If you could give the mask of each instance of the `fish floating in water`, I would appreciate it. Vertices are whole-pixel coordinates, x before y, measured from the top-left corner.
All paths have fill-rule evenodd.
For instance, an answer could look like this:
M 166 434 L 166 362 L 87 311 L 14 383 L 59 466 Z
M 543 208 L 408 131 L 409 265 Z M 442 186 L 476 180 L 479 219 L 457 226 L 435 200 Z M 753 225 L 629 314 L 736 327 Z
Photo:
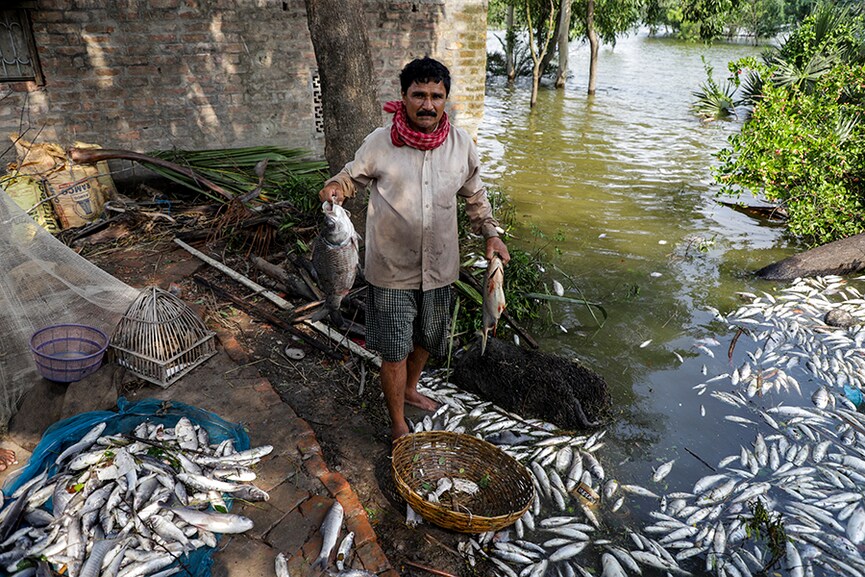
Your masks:
M 489 333 L 492 329 L 494 335 L 499 319 L 506 307 L 504 288 L 504 266 L 500 257 L 495 253 L 488 265 L 483 285 L 483 308 L 481 338 L 481 354 L 484 354 Z
M 349 292 L 354 284 L 359 262 L 359 238 L 350 219 L 350 214 L 340 205 L 327 201 L 322 204 L 325 220 L 322 230 L 313 242 L 312 261 L 320 285 L 325 296 L 325 305 L 322 311 L 313 316 L 313 320 L 319 320 L 329 313 L 333 322 L 340 327 L 343 323 L 339 310 L 343 299 Z
M 865 327 L 827 328 L 820 315 L 840 304 L 829 296 L 841 297 L 854 318 L 865 319 L 865 300 L 852 284 L 833 278 L 803 280 L 773 297 L 749 295 L 753 301 L 727 317 L 715 317 L 749 329 L 739 336 L 737 354 L 741 355 L 748 337 L 755 342 L 741 360 L 694 388 L 728 409 L 727 414 L 716 408 L 708 413 L 717 419 L 747 426 L 754 434 L 750 443 L 722 450 L 716 472 L 686 483 L 672 477 L 672 459 L 647 473 L 653 482 L 671 485 L 669 493 L 626 480 L 603 458 L 604 430 L 588 437 L 557 430 L 549 423 L 512 414 L 463 391 L 434 374 L 422 378 L 424 392 L 444 404 L 436 414 L 414 425 L 415 431 L 441 429 L 488 438 L 528 468 L 537 492 L 527 512 L 511 528 L 470 538 L 457 547 L 472 567 L 482 559 L 489 563 L 487 573 L 499 576 L 537 575 L 630 577 L 644 575 L 747 577 L 760 574 L 772 558 L 764 542 L 749 536 L 748 524 L 758 503 L 786 529 L 785 556 L 774 570 L 780 577 L 865 576 L 865 491 L 865 417 L 842 393 L 833 369 L 857 389 L 865 376 Z M 791 382 L 806 369 L 814 383 L 813 407 L 792 405 L 789 397 L 772 406 L 769 392 L 800 392 Z M 637 500 L 649 518 L 634 526 L 633 512 L 621 514 L 627 500 Z M 588 505 L 579 497 L 582 484 L 600 495 L 596 504 Z M 715 339 L 705 338 L 695 344 L 707 347 L 719 346 Z
M 247 482 L 237 483 L 217 478 L 213 471 L 227 468 L 244 473 L 244 479 L 255 479 L 251 467 L 272 450 L 271 445 L 238 452 L 230 440 L 211 444 L 206 430 L 182 416 L 173 428 L 144 420 L 132 431 L 104 436 L 105 422 L 97 424 L 77 442 L 66 448 L 48 468 L 12 493 L 0 514 L 0 561 L 10 575 L 27 575 L 26 567 L 38 565 L 44 575 L 64 572 L 72 577 L 168 575 L 181 570 L 181 566 L 165 569 L 184 554 L 201 547 L 215 547 L 217 533 L 242 533 L 253 527 L 250 518 L 226 512 L 223 491 L 250 500 L 267 500 L 268 494 Z

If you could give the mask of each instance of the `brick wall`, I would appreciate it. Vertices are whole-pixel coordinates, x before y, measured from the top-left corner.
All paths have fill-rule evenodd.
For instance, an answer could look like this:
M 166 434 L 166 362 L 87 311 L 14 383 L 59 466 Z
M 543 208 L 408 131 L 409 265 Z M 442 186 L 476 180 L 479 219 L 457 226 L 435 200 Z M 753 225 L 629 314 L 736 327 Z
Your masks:
M 30 12 L 45 84 L 21 83 L 0 85 L 0 121 L 0 136 L 26 129 L 25 138 L 70 145 L 75 140 L 140 151 L 174 147 L 196 149 L 272 144 L 307 148 L 320 157 L 323 153 L 323 135 L 316 131 L 314 93 L 315 60 L 307 26 L 303 0 L 37 0 Z M 486 0 L 428 0 L 407 1 L 368 0 L 364 21 L 368 27 L 382 102 L 399 96 L 397 73 L 408 59 L 426 54 L 442 59 L 453 71 L 451 110 L 455 122 L 475 133 L 482 116 L 485 56 Z M 7 151 L 2 160 L 11 161 L 14 153 Z

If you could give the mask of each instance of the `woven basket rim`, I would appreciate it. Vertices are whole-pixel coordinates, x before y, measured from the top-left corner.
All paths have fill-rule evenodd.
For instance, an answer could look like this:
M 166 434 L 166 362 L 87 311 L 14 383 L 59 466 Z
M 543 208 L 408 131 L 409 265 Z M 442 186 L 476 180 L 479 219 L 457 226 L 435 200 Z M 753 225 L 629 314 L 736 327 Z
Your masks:
M 394 441 L 393 450 L 394 457 L 401 453 L 406 447 L 419 440 L 440 438 L 453 440 L 458 447 L 460 443 L 473 444 L 492 455 L 496 455 L 501 462 L 501 467 L 510 467 L 513 474 L 523 477 L 527 492 L 524 505 L 507 513 L 490 516 L 455 511 L 443 505 L 429 501 L 412 488 L 403 477 L 403 472 L 399 470 L 397 457 L 392 460 L 392 473 L 398 491 L 414 510 L 425 519 L 442 527 L 465 533 L 479 533 L 503 528 L 513 523 L 526 512 L 531 505 L 534 498 L 534 485 L 531 481 L 531 474 L 525 466 L 493 444 L 470 435 L 448 431 L 424 431 L 403 436 Z

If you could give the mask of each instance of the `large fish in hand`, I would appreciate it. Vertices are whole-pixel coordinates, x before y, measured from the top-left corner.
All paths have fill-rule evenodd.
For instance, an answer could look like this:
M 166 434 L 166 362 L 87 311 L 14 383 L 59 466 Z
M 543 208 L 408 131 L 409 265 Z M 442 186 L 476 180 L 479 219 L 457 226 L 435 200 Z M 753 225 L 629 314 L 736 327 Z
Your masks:
M 489 331 L 492 330 L 494 335 L 499 318 L 506 307 L 504 288 L 504 266 L 499 256 L 495 253 L 488 264 L 483 286 L 483 313 L 481 334 L 481 354 L 484 355 Z
M 312 262 L 315 269 L 320 287 L 325 295 L 325 308 L 322 314 L 312 317 L 317 321 L 329 312 L 335 324 L 342 325 L 342 319 L 339 311 L 342 300 L 353 286 L 359 262 L 358 236 L 349 217 L 349 213 L 340 205 L 327 201 L 322 204 L 325 220 L 324 226 L 313 243 Z

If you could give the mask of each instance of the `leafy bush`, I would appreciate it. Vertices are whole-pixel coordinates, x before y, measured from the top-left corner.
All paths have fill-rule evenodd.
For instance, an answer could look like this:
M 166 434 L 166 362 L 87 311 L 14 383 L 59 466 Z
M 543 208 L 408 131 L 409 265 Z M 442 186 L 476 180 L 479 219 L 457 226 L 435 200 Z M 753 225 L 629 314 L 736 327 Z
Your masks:
M 865 124 L 861 121 L 865 102 L 865 64 L 841 64 L 819 77 L 810 91 L 764 84 L 762 97 L 740 134 L 731 137 L 731 147 L 720 152 L 721 166 L 717 169 L 716 178 L 722 185 L 721 194 L 737 195 L 743 187 L 785 205 L 789 216 L 788 229 L 794 234 L 813 244 L 820 244 L 865 231 Z

